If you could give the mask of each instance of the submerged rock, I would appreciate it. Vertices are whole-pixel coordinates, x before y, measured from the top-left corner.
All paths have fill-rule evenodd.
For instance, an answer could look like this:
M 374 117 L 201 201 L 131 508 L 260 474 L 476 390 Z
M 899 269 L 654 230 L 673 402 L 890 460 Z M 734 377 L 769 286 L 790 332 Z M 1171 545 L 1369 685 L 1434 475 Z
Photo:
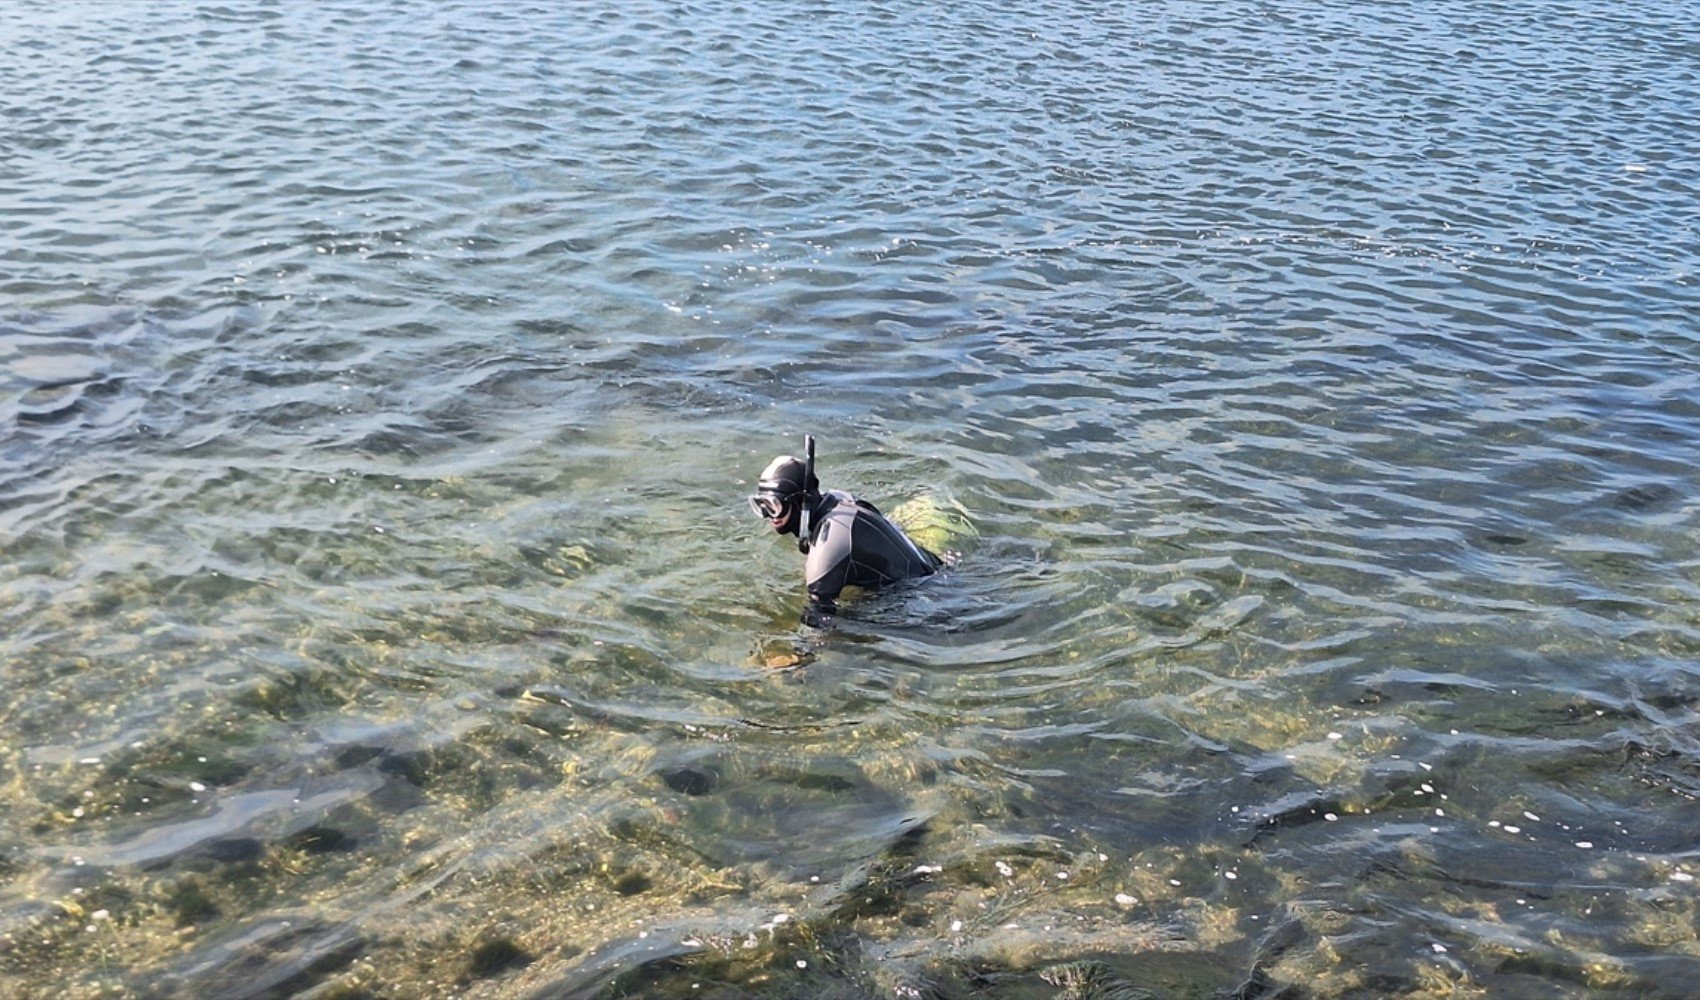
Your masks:
M 533 957 L 509 937 L 498 937 L 483 942 L 474 948 L 469 958 L 468 973 L 472 978 L 489 978 L 526 965 L 533 961 Z
M 662 777 L 667 786 L 674 791 L 689 796 L 703 796 L 714 790 L 719 781 L 719 774 L 713 768 L 698 766 L 678 766 L 662 772 Z

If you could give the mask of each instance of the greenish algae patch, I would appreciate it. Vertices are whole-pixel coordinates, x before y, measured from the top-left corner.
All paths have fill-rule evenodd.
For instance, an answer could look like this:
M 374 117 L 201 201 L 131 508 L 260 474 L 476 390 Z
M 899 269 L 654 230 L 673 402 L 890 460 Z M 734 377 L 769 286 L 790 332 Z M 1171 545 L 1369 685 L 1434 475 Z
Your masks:
M 947 559 L 952 554 L 959 554 L 979 539 L 979 532 L 966 509 L 957 501 L 929 491 L 904 501 L 890 510 L 890 518 L 920 546 Z

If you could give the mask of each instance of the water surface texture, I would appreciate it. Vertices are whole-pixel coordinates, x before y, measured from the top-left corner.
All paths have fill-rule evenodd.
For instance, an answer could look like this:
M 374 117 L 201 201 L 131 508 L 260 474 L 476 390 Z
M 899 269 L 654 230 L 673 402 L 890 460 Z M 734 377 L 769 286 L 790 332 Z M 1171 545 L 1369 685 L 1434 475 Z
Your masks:
M 1700 26 L 1689 3 L 1617 2 L 676 2 L 472 3 L 331 0 L 313 3 L 49 3 L 0 11 L 0 995 L 23 997 L 1356 997 L 1681 997 L 1700 977 Z M 817 434 L 825 481 L 891 506 L 924 495 L 960 502 L 980 534 L 941 579 L 851 602 L 824 637 L 801 629 L 800 558 L 751 519 L 741 499 L 769 457 Z M 798 670 L 758 665 L 803 641 L 820 646 Z

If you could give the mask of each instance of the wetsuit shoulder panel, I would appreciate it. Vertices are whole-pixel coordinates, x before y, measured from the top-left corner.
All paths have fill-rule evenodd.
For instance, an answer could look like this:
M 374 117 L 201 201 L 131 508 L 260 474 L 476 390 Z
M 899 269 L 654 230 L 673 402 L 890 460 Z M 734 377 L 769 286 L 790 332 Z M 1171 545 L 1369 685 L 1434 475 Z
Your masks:
M 829 507 L 816 519 L 805 567 L 806 586 L 811 599 L 828 603 L 834 601 L 845 587 L 857 581 L 851 579 L 854 539 L 853 527 L 857 509 L 852 498 L 845 495 L 832 497 L 838 502 Z

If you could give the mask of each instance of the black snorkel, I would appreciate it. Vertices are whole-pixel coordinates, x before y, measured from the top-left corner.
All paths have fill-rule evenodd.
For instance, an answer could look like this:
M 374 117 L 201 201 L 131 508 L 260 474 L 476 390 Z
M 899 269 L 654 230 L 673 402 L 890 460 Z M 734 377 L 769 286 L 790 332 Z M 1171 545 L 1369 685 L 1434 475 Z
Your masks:
M 799 553 L 808 554 L 810 547 L 812 511 L 819 497 L 815 472 L 815 438 L 811 435 L 805 435 L 805 465 L 803 481 L 803 491 L 800 501 L 798 540 Z

